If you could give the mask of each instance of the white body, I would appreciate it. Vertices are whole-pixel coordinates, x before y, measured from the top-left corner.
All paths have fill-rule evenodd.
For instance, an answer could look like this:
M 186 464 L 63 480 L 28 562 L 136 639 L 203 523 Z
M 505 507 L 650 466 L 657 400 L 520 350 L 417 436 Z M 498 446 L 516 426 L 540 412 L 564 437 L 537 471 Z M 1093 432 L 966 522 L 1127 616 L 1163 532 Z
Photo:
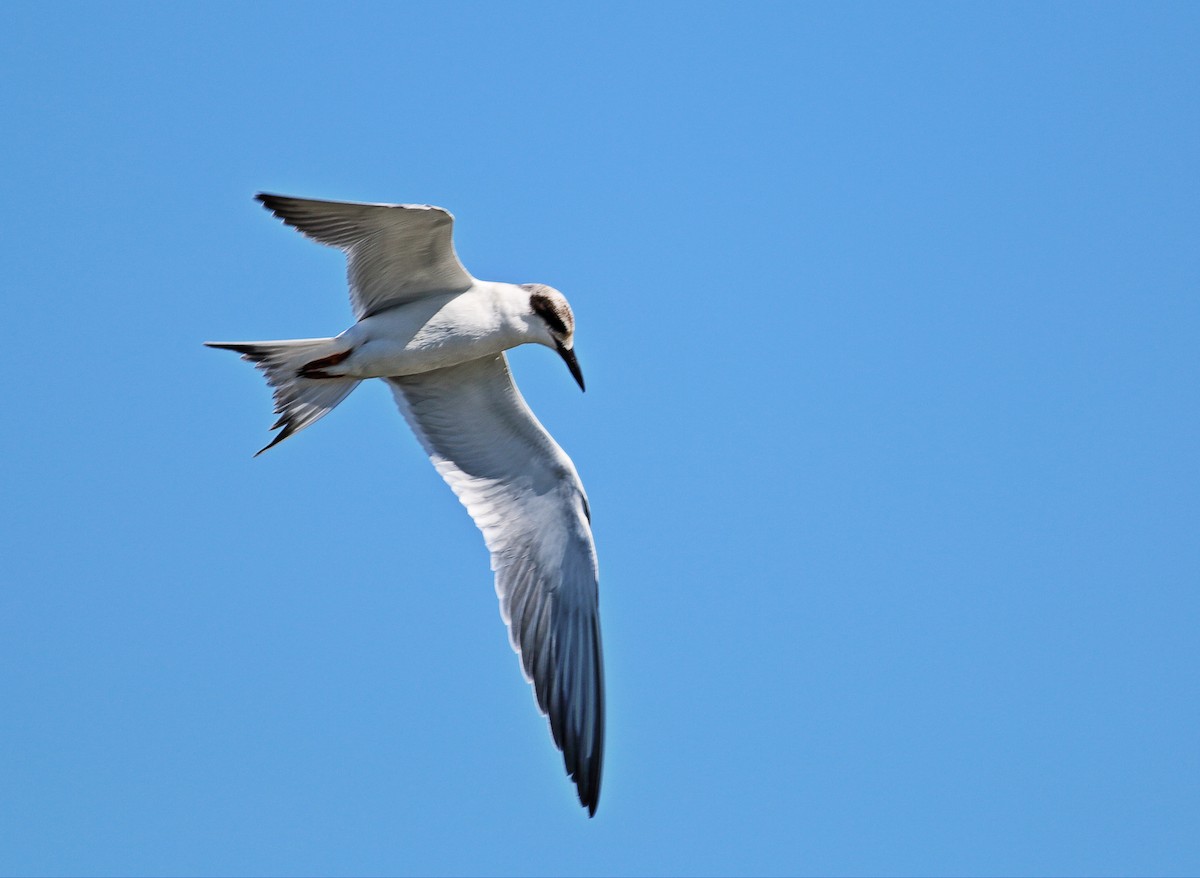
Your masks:
M 333 376 L 362 379 L 406 376 L 459 364 L 497 354 L 524 343 L 554 344 L 543 323 L 529 319 L 529 291 L 512 284 L 477 281 L 466 292 L 436 295 L 397 305 L 362 320 L 336 338 L 338 349 L 352 352 L 345 361 L 323 370 Z

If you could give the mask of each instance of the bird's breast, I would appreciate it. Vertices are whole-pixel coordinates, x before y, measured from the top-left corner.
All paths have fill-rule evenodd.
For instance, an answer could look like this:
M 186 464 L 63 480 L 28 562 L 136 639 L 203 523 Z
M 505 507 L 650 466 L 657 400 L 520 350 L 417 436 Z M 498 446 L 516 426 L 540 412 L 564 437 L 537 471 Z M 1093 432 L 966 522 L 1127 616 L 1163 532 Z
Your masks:
M 484 297 L 459 294 L 431 298 L 405 304 L 369 317 L 347 331 L 343 337 L 353 345 L 353 352 L 346 364 L 348 374 L 361 378 L 398 376 L 423 372 L 454 365 L 498 353 L 520 343 L 522 339 L 514 338 L 502 317 Z

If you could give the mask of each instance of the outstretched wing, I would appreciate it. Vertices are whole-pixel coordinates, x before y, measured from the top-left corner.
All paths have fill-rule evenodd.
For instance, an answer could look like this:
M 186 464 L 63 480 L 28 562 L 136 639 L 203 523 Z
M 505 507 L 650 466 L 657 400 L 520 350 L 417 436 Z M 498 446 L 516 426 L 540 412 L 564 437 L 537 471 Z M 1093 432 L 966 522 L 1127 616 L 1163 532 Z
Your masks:
M 387 379 L 400 408 L 438 470 L 480 527 L 490 552 L 502 614 L 526 676 L 532 684 L 541 710 L 548 715 L 555 744 L 563 751 L 566 769 L 575 782 L 580 801 L 593 815 L 599 798 L 604 738 L 604 687 L 598 605 L 597 565 L 586 496 L 572 462 L 533 415 L 512 380 L 503 354 L 411 376 Z
M 453 216 L 444 209 L 426 205 L 400 205 L 323 201 L 260 193 L 255 197 L 278 217 L 316 242 L 343 249 L 347 256 L 351 304 L 358 320 L 395 305 L 438 293 L 466 291 L 474 281 L 456 257 L 452 240 Z

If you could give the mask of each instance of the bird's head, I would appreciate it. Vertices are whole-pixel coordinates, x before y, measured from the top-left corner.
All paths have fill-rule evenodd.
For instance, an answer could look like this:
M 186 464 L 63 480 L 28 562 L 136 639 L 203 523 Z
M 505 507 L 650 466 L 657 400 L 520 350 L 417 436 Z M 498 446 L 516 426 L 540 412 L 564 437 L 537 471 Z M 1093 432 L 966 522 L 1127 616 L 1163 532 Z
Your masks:
M 583 376 L 573 350 L 573 338 L 575 326 L 573 314 L 565 297 L 557 290 L 542 284 L 525 284 L 521 287 L 528 292 L 530 309 L 535 316 L 545 327 L 547 334 L 547 346 L 553 347 L 562 357 L 581 389 L 585 389 Z

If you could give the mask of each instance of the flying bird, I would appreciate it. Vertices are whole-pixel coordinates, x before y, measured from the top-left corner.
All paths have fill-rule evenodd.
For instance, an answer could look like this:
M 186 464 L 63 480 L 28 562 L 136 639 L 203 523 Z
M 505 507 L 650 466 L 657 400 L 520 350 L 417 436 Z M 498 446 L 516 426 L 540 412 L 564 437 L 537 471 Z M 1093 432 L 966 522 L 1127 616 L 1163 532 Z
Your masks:
M 430 205 L 333 202 L 260 193 L 255 197 L 279 219 L 316 242 L 343 250 L 347 258 L 350 299 L 356 323 L 337 337 L 253 342 L 207 342 L 207 346 L 235 351 L 262 370 L 274 392 L 277 434 L 258 454 L 321 419 L 363 380 L 380 377 L 389 385 L 397 405 L 436 468 L 482 531 L 490 555 L 501 612 L 526 679 L 531 683 L 582 805 L 594 816 L 600 791 L 605 725 L 604 683 L 598 604 L 598 571 L 587 497 L 573 463 L 536 418 L 515 385 L 504 351 L 522 344 L 541 344 L 557 352 L 582 390 L 585 384 L 574 350 L 574 316 L 562 293 L 544 284 L 514 284 L 477 280 L 460 263 L 452 242 L 453 215 Z

